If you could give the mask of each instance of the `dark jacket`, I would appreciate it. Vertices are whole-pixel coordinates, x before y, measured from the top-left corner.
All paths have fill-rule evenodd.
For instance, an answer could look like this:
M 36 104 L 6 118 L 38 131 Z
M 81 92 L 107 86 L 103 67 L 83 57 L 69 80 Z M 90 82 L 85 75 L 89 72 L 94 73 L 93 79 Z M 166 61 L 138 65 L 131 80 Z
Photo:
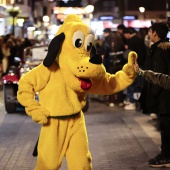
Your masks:
M 143 67 L 146 54 L 146 48 L 144 42 L 144 40 L 137 35 L 135 35 L 127 41 L 128 49 L 132 51 L 135 51 L 138 55 L 137 61 L 140 67 Z
M 145 70 L 144 73 L 144 79 L 152 83 L 160 86 L 166 89 L 170 89 L 170 76 L 165 74 L 154 72 L 150 70 Z
M 146 56 L 146 48 L 144 42 L 144 40 L 137 35 L 134 35 L 133 37 L 129 39 L 128 44 L 128 46 L 131 51 L 135 51 L 138 55 L 137 61 L 140 67 L 143 67 L 145 58 Z
M 170 114 L 170 91 L 169 89 L 165 89 L 161 87 L 158 85 L 153 84 L 149 82 L 145 81 L 144 84 L 144 86 L 142 90 L 140 99 L 141 105 L 141 109 L 142 109 L 144 113 L 153 113 L 166 114 Z M 146 59 L 145 65 L 144 69 L 165 74 L 169 74 L 170 72 L 170 42 L 167 40 L 162 40 L 158 42 L 153 44 L 150 49 L 149 54 L 149 55 Z
M 105 58 L 109 58 L 109 54 L 111 51 L 111 36 L 109 36 L 105 37 L 105 38 L 102 45 L 101 50 L 101 54 L 106 56 L 105 57 Z
M 107 36 L 103 42 L 101 49 L 101 55 L 104 55 L 104 59 L 103 63 L 105 67 L 107 72 L 110 72 L 110 65 L 111 67 L 110 59 L 110 55 L 109 55 L 111 51 L 111 37 L 109 36 Z

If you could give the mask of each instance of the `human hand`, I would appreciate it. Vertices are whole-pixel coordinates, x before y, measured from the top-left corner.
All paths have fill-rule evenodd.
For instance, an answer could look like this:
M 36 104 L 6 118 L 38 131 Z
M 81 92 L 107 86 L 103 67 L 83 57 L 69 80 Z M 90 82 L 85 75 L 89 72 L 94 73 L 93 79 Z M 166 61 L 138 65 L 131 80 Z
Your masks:
M 106 56 L 102 55 L 101 54 L 102 61 L 104 61 L 104 57 Z
M 143 75 L 144 73 L 145 72 L 141 69 L 140 68 L 137 62 L 137 60 L 135 60 L 134 67 L 135 72 L 139 75 Z
M 124 47 L 127 51 L 128 49 L 128 45 L 125 45 Z
M 140 70 L 139 66 L 137 62 L 137 60 L 135 60 L 134 67 L 135 72 L 138 74 Z

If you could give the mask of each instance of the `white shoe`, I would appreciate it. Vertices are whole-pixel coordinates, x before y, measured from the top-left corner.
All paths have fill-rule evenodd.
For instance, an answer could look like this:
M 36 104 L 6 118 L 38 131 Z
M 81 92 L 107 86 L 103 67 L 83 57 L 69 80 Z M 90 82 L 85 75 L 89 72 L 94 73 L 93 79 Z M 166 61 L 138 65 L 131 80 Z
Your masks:
M 124 104 L 122 102 L 118 104 L 120 107 L 124 106 Z
M 150 114 L 150 115 L 152 119 L 153 120 L 154 120 L 158 119 L 157 114 L 153 113 Z
M 126 105 L 130 104 L 130 103 L 129 99 L 127 99 L 122 102 Z
M 110 103 L 109 106 L 110 107 L 114 107 L 114 103 Z
M 136 110 L 136 106 L 135 103 L 131 103 L 127 105 L 123 108 L 126 110 Z

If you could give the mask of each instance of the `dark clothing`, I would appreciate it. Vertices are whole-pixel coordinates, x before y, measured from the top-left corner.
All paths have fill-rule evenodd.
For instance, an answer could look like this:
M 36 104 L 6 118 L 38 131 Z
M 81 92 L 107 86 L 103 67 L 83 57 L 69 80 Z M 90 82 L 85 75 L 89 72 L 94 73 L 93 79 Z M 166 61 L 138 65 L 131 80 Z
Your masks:
M 125 51 L 124 50 L 126 49 L 124 47 L 125 43 L 121 35 L 119 34 L 121 33 L 116 32 L 112 32 L 111 35 L 111 52 Z
M 109 36 L 107 36 L 103 42 L 101 50 L 101 54 L 104 55 L 104 59 L 103 63 L 106 69 L 106 71 L 110 73 L 110 67 L 111 65 L 109 53 L 111 52 L 111 37 Z
M 0 65 L 2 63 L 3 55 L 2 50 L 0 45 Z
M 145 70 L 144 74 L 144 78 L 148 81 L 154 84 L 156 84 L 166 89 L 170 89 L 170 76 L 165 74 L 159 73 L 154 72 L 150 70 Z
M 138 55 L 137 61 L 140 67 L 143 68 L 145 58 L 146 54 L 145 49 L 146 49 L 145 46 L 143 39 L 138 36 L 139 35 L 134 34 L 127 42 L 129 52 L 130 51 L 135 51 Z M 128 87 L 127 88 L 127 94 L 126 98 L 130 100 L 130 103 L 134 103 L 137 101 L 134 98 L 133 94 L 136 92 L 141 92 L 141 87 L 143 83 L 143 81 L 141 77 L 137 77 L 135 81 Z
M 18 53 L 17 55 L 18 51 L 16 44 L 15 46 L 14 46 L 10 48 L 10 52 L 11 54 L 8 58 L 9 64 L 8 62 L 8 67 L 13 66 L 16 64 L 14 60 L 15 57 L 18 57 Z
M 118 32 L 110 32 L 110 35 L 106 37 L 105 38 L 104 42 L 103 42 L 101 50 L 101 54 L 105 55 L 103 63 L 106 69 L 106 71 L 112 74 L 114 74 L 118 71 L 121 70 L 126 61 L 125 61 L 123 57 L 124 43 L 121 36 Z M 124 98 L 123 91 L 120 92 L 113 95 L 109 95 L 109 103 L 119 103 L 123 102 Z
M 165 89 L 158 84 L 160 84 L 164 85 L 167 82 L 165 78 L 160 78 L 160 77 L 161 73 L 166 74 L 170 74 L 170 42 L 167 40 L 161 40 L 151 46 L 150 53 L 147 59 L 147 61 L 144 69 L 151 70 L 155 72 L 159 72 L 160 74 L 156 74 L 151 76 L 152 72 L 148 71 L 147 70 L 144 74 L 144 78 L 150 81 L 145 81 L 143 91 L 142 91 L 140 99 L 141 103 L 141 107 L 144 113 L 156 113 L 159 117 L 160 126 L 161 140 L 161 154 L 165 157 L 166 157 L 170 158 L 170 89 Z
M 138 55 L 137 61 L 140 67 L 143 67 L 145 59 L 146 53 L 146 48 L 144 42 L 144 40 L 137 35 L 135 35 L 127 41 L 128 49 L 132 51 L 135 51 Z
M 25 38 L 25 40 L 22 45 L 24 47 L 22 48 L 31 47 L 32 46 L 31 41 L 27 38 Z
M 165 114 L 160 114 L 160 118 L 159 119 L 160 123 L 161 139 L 161 144 L 162 142 L 161 149 L 161 154 L 166 157 L 170 158 L 170 116 L 166 114 L 164 115 Z
M 141 109 L 142 109 L 144 113 L 149 113 L 166 114 L 170 114 L 170 90 L 166 89 L 163 89 L 163 88 L 159 86 L 146 81 L 144 83 L 144 87 L 143 87 L 140 99 L 141 105 Z M 146 61 L 144 69 L 148 70 L 152 70 L 152 71 L 161 73 L 168 74 L 170 73 L 170 43 L 166 40 L 162 40 L 152 45 L 149 52 L 150 52 L 148 58 L 147 56 Z
M 102 45 L 101 52 L 101 54 L 105 55 L 103 63 L 106 69 L 106 71 L 113 74 L 114 73 L 117 71 L 121 70 L 126 61 L 124 59 L 123 55 L 124 47 L 124 43 L 120 34 L 116 32 L 111 32 L 109 36 L 105 37 L 105 39 Z

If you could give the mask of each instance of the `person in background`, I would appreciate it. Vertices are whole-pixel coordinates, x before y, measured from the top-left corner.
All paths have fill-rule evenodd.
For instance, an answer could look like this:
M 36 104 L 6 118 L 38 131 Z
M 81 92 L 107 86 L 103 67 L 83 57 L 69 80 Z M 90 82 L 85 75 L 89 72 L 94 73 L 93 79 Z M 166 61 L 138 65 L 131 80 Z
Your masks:
M 169 29 L 166 23 L 154 23 L 150 28 L 149 35 L 151 40 L 154 44 L 151 47 L 150 51 L 150 55 L 147 59 L 147 65 L 148 67 L 143 70 L 138 65 L 135 61 L 134 67 L 139 76 L 140 75 L 143 76 L 145 80 L 144 83 L 144 90 L 142 94 L 141 92 L 142 102 L 143 102 L 141 106 L 146 112 L 153 113 L 157 114 L 159 119 L 161 139 L 161 152 L 155 158 L 148 160 L 148 164 L 153 167 L 170 167 L 170 89 L 164 89 L 170 86 L 168 85 L 169 79 L 168 75 L 170 74 L 170 42 L 166 37 Z
M 125 49 L 128 51 L 127 56 L 130 51 L 135 51 L 138 55 L 138 59 L 139 66 L 143 68 L 145 58 L 146 54 L 146 48 L 144 43 L 144 39 L 140 37 L 137 35 L 137 31 L 133 28 L 131 27 L 125 28 L 123 34 L 127 41 L 127 44 L 125 45 Z M 137 109 L 136 104 L 136 99 L 134 99 L 134 93 L 140 93 L 142 88 L 143 82 L 143 81 L 139 76 L 127 89 L 126 100 L 125 98 L 124 105 L 125 103 L 124 109 L 127 110 L 135 110 Z
M 33 47 L 34 46 L 30 39 L 29 40 L 26 36 L 19 47 L 19 48 L 21 52 L 20 54 L 21 58 L 20 56 L 22 63 L 24 63 L 24 55 L 27 55 L 27 54 L 31 52 L 31 47 Z M 26 54 L 24 52 L 24 50 L 26 50 Z M 29 49 L 30 47 L 30 51 Z
M 111 44 L 112 44 L 111 39 L 111 32 L 112 32 L 110 28 L 105 28 L 103 31 L 103 41 L 100 52 L 103 62 L 103 63 L 105 67 L 106 71 L 110 73 L 110 68 L 112 64 L 111 65 L 110 57 L 111 47 L 112 49 Z M 105 95 L 104 94 L 103 99 L 105 102 L 109 102 L 109 106 L 112 107 L 114 106 L 114 104 L 112 101 L 110 104 L 109 100 L 109 96 Z
M 106 71 L 110 73 L 110 68 L 111 64 L 110 60 L 111 44 L 111 30 L 110 28 L 106 28 L 103 30 L 103 34 L 102 45 L 100 50 L 100 54 L 102 58 L 104 66 L 105 66 Z M 109 96 L 105 95 L 103 97 L 102 95 L 102 100 L 107 103 L 109 99 Z M 113 104 L 111 107 L 112 107 L 115 105 Z
M 0 77 L 2 73 L 2 62 L 3 56 L 2 49 L 3 37 L 1 35 L 0 40 Z
M 125 60 L 123 55 L 124 53 L 124 45 L 125 45 L 123 40 L 120 34 L 116 31 L 112 31 L 111 36 L 111 47 L 110 60 L 111 64 L 110 69 L 110 73 L 115 74 L 116 72 L 121 70 L 123 66 L 127 61 L 128 60 Z M 123 106 L 123 103 L 125 96 L 123 93 L 123 91 L 121 91 L 115 94 L 109 95 L 109 106 L 114 106 L 114 104 L 118 104 L 119 106 Z
M 148 32 L 145 36 L 144 38 L 144 42 L 146 47 L 146 53 L 148 54 L 150 48 L 153 43 L 150 39 L 149 33 L 150 29 L 151 28 L 148 28 Z
M 103 61 L 103 63 L 106 69 L 106 71 L 110 73 L 110 63 L 111 65 L 110 61 L 110 57 L 109 53 L 111 52 L 111 29 L 109 28 L 105 28 L 103 32 L 103 37 L 104 39 L 102 44 L 101 51 L 100 50 Z
M 117 32 L 119 32 L 122 36 L 123 38 L 123 32 L 126 27 L 122 24 L 119 24 L 117 27 Z
M 8 48 L 9 46 L 10 50 L 10 56 L 8 58 L 8 68 L 11 66 L 15 66 L 15 63 L 14 58 L 17 57 L 18 57 L 18 50 L 16 42 L 16 39 L 14 38 L 9 38 L 6 44 Z
M 31 41 L 26 37 L 25 39 L 24 37 L 24 42 L 22 44 L 23 49 L 27 47 L 31 47 L 32 45 Z
M 9 37 L 7 34 L 3 39 L 1 46 L 2 56 L 2 75 L 1 76 L 5 75 L 7 71 L 9 63 L 9 59 L 8 59 L 11 54 L 11 50 L 8 44 Z
M 123 24 L 119 24 L 117 27 L 117 33 L 121 36 L 122 40 L 124 43 L 125 45 L 126 43 L 126 39 L 123 34 L 123 33 L 126 28 Z M 124 50 L 125 50 L 125 49 L 124 48 Z

